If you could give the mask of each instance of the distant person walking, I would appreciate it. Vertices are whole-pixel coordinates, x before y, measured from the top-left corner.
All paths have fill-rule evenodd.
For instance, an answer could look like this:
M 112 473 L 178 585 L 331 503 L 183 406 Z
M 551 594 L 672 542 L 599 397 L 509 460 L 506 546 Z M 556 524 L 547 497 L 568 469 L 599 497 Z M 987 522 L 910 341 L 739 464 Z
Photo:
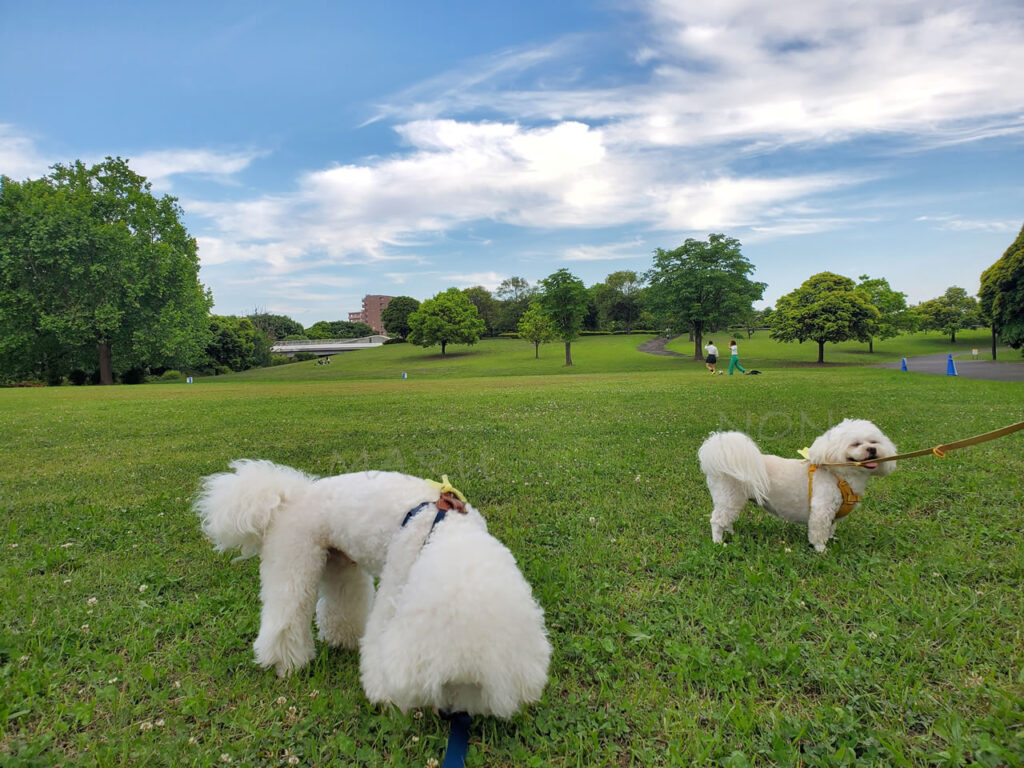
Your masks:
M 731 356 L 729 366 L 729 375 L 733 375 L 735 368 L 744 373 L 747 371 L 740 365 L 738 355 L 738 346 L 735 340 L 730 340 L 730 350 Z
M 715 374 L 718 355 L 718 349 L 714 344 L 712 340 L 709 340 L 707 345 L 703 346 L 706 353 L 705 362 L 706 368 L 711 374 Z

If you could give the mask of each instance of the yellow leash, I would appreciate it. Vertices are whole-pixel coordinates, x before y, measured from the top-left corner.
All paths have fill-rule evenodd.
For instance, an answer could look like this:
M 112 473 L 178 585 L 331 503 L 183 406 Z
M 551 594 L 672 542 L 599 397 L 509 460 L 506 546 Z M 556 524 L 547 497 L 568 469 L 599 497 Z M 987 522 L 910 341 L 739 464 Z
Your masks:
M 1024 429 L 1024 421 L 1022 421 L 996 430 L 969 438 L 954 442 L 903 454 L 854 462 L 834 463 L 824 463 L 818 466 L 862 466 L 869 463 L 878 463 L 898 460 L 932 454 L 939 458 L 945 458 L 948 452 L 954 450 L 996 439 Z
M 860 466 L 922 456 L 930 454 L 944 459 L 949 451 L 993 440 L 1015 432 L 1024 429 L 1024 422 L 1019 422 L 1000 429 L 951 443 L 939 445 L 929 449 L 923 449 L 907 453 L 855 462 L 808 464 L 808 503 L 810 504 L 813 491 L 813 476 L 819 467 L 852 466 Z M 833 519 L 838 519 L 848 515 L 862 498 L 854 493 L 847 482 L 837 478 L 838 485 L 843 498 L 843 503 Z M 806 448 L 799 453 L 806 459 Z

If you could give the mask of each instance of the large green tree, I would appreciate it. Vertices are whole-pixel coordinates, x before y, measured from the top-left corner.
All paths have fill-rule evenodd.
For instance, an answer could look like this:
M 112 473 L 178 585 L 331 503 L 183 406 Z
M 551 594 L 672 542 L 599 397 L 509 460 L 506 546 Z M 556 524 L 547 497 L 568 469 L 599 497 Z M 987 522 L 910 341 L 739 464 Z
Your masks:
M 79 161 L 69 165 L 54 165 L 51 174 L 41 179 L 17 182 L 5 177 L 0 182 L 0 327 L 4 329 L 0 362 L 19 360 L 47 369 L 49 375 L 80 363 L 91 348 L 103 384 L 113 384 L 115 372 L 149 366 L 189 366 L 202 362 L 209 336 L 207 317 L 213 299 L 199 282 L 197 246 L 181 222 L 182 211 L 173 197 L 154 197 L 148 182 L 120 158 L 109 158 L 91 168 Z
M 722 234 L 711 234 L 706 242 L 688 238 L 683 245 L 671 251 L 655 250 L 653 268 L 647 273 L 649 302 L 655 310 L 667 318 L 675 330 L 692 332 L 694 341 L 694 359 L 702 359 L 703 335 L 705 331 L 739 319 L 749 312 L 754 301 L 761 299 L 766 284 L 749 279 L 755 268 L 742 254 L 740 241 Z
M 479 316 L 477 309 L 463 292 L 457 288 L 452 287 L 423 302 L 419 309 L 408 317 L 410 331 L 407 338 L 410 342 L 426 348 L 439 344 L 441 348 L 441 356 L 445 355 L 447 345 L 451 343 L 472 345 L 478 341 L 485 330 L 485 323 Z
M 495 291 L 494 295 L 498 302 L 497 320 L 495 329 L 498 333 L 517 330 L 519 320 L 537 294 L 537 288 L 530 285 L 529 281 L 521 277 L 515 276 L 504 279 Z
M 875 333 L 868 339 L 869 353 L 873 353 L 873 340 L 877 338 L 882 340 L 894 337 L 902 332 L 915 330 L 918 320 L 917 315 L 910 310 L 906 302 L 906 294 L 893 290 L 885 278 L 872 278 L 862 274 L 856 287 L 867 295 L 871 303 L 880 312 Z
M 538 302 L 533 302 L 520 319 L 517 328 L 520 338 L 533 343 L 535 347 L 535 359 L 539 358 L 539 345 L 552 341 L 556 338 L 554 327 L 550 319 L 541 308 Z
M 381 318 L 384 329 L 392 337 L 404 338 L 408 336 L 410 329 L 408 321 L 409 316 L 418 310 L 420 306 L 420 302 L 414 298 L 407 296 L 393 297 L 381 314 Z
M 360 338 L 375 335 L 374 329 L 365 323 L 342 320 L 334 321 L 318 321 L 305 330 L 305 336 L 309 339 L 335 339 Z
M 499 317 L 500 305 L 488 289 L 482 286 L 474 286 L 463 290 L 465 294 L 477 309 L 480 317 L 484 320 L 486 328 L 486 335 L 491 336 L 495 335 Z
M 306 338 L 302 324 L 287 316 L 257 311 L 246 316 L 257 329 L 261 330 L 273 341 L 282 340 L 290 336 L 297 338 Z
M 643 310 L 642 300 L 644 289 L 643 279 L 634 271 L 628 270 L 612 272 L 605 278 L 605 284 L 611 292 L 611 300 L 606 309 L 608 319 L 622 324 L 627 334 L 631 333 L 633 327 Z
M 573 275 L 567 269 L 563 268 L 540 281 L 541 285 L 540 307 L 551 321 L 556 337 L 564 341 L 566 366 L 572 366 L 571 342 L 579 336 L 584 317 L 587 313 L 590 296 L 582 281 Z
M 818 363 L 824 363 L 824 343 L 834 343 L 852 339 L 866 342 L 877 333 L 879 311 L 871 303 L 865 292 L 857 290 L 856 285 L 852 279 L 830 272 L 824 272 L 812 276 L 797 289 L 779 298 L 776 308 L 771 315 L 772 324 L 770 338 L 786 342 L 811 340 L 818 344 Z
M 956 334 L 958 330 L 978 327 L 982 323 L 977 301 L 964 289 L 957 286 L 951 286 L 945 292 L 943 296 L 923 302 L 915 308 L 916 314 L 920 317 L 922 329 L 938 331 L 950 335 L 950 343 L 956 343 Z
M 208 358 L 207 365 L 217 372 L 219 368 L 227 368 L 233 371 L 241 371 L 270 364 L 270 351 L 272 343 L 268 336 L 254 326 L 249 319 L 232 316 L 209 315 L 209 324 L 211 336 L 206 349 Z
M 992 328 L 993 334 L 992 355 L 995 360 L 996 348 L 995 341 L 997 337 L 1003 342 L 1016 349 L 1024 349 L 1024 225 L 1019 234 L 1000 259 L 982 273 L 979 295 L 981 312 Z

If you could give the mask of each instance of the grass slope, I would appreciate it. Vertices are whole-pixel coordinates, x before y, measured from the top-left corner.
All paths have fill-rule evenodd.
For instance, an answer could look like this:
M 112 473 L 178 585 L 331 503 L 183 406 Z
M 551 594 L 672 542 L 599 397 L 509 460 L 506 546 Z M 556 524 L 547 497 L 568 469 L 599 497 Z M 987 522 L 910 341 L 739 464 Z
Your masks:
M 574 343 L 578 371 L 557 370 L 561 348 L 545 347 L 533 376 L 514 375 L 534 362 L 529 345 L 495 341 L 443 361 L 402 345 L 318 368 L 309 363 L 186 385 L 0 391 L 0 612 L 0 761 L 5 765 L 282 765 L 422 765 L 442 753 L 448 727 L 430 712 L 404 714 L 369 707 L 361 693 L 355 654 L 323 648 L 308 669 L 285 681 L 252 665 L 250 648 L 258 623 L 258 563 L 217 556 L 202 537 L 189 506 L 198 478 L 242 456 L 271 458 L 321 475 L 376 467 L 434 477 L 446 472 L 488 518 L 490 529 L 512 549 L 545 610 L 555 652 L 545 699 L 511 721 L 477 720 L 472 729 L 469 766 L 848 765 L 1021 765 L 1024 753 L 1024 547 L 1019 478 L 1024 474 L 1021 434 L 936 459 L 916 459 L 874 485 L 823 557 L 806 546 L 806 531 L 750 509 L 727 548 L 709 542 L 709 498 L 694 457 L 700 442 L 713 428 L 744 428 L 769 451 L 790 455 L 845 415 L 873 418 L 904 449 L 921 448 L 1024 419 L 1020 385 L 900 374 L 876 369 L 786 369 L 760 377 L 709 377 L 693 362 L 640 355 L 618 337 Z

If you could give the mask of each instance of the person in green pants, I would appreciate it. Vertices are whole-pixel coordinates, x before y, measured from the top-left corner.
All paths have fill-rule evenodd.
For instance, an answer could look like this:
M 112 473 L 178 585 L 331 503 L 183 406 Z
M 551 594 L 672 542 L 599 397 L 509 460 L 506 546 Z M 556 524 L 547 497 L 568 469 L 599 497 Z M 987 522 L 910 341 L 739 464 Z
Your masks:
M 731 356 L 729 366 L 729 375 L 733 375 L 734 369 L 738 369 L 741 373 L 746 373 L 746 370 L 740 365 L 738 357 L 738 346 L 735 340 L 730 340 L 730 350 Z

